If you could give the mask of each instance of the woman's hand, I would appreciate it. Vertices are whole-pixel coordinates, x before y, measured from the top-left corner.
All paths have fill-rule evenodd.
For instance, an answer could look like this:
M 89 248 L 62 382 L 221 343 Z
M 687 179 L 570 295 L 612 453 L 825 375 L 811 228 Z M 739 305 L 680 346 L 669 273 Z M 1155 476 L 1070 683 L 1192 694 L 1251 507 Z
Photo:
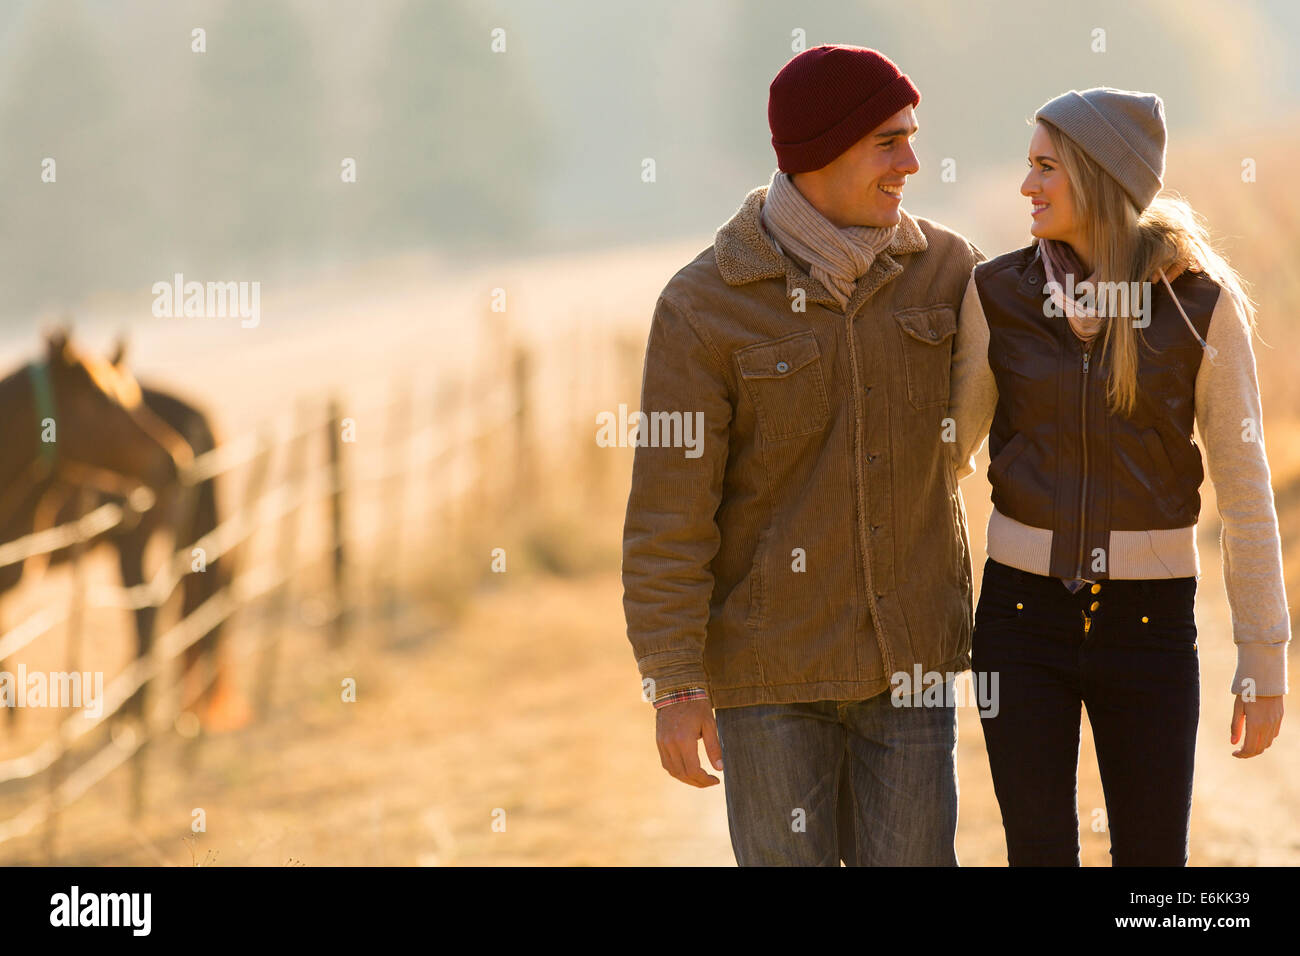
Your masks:
M 1279 733 L 1284 711 L 1282 696 L 1259 697 L 1252 702 L 1245 702 L 1240 694 L 1236 696 L 1230 730 L 1230 743 L 1235 744 L 1242 740 L 1244 723 L 1244 740 L 1240 749 L 1232 753 L 1233 757 L 1246 758 L 1256 756 L 1268 748 Z

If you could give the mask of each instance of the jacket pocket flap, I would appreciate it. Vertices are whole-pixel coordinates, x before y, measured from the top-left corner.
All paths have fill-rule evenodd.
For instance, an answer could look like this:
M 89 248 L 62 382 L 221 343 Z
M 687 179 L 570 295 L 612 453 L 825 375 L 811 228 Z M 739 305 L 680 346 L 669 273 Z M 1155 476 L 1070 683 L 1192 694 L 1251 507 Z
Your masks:
M 746 347 L 737 351 L 735 357 L 743 377 L 747 379 L 764 378 L 785 378 L 818 359 L 820 351 L 815 335 L 811 332 L 800 332 L 783 338 Z
M 956 309 L 945 304 L 932 306 L 914 307 L 896 311 L 895 319 L 908 334 L 919 341 L 929 344 L 939 344 L 956 333 Z

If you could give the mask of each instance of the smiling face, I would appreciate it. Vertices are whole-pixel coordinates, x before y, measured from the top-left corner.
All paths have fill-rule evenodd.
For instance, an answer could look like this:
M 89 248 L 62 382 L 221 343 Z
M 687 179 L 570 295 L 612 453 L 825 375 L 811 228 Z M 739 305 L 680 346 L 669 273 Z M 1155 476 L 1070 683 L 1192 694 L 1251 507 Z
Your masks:
M 917 172 L 920 166 L 910 140 L 918 131 L 913 107 L 909 105 L 892 116 L 826 166 L 814 171 L 794 174 L 792 178 L 800 192 L 814 207 L 839 228 L 854 226 L 887 227 L 899 224 L 901 203 L 906 177 Z
M 1028 162 L 1030 169 L 1020 187 L 1020 192 L 1031 200 L 1031 234 L 1039 238 L 1066 242 L 1082 255 L 1084 249 L 1080 218 L 1077 214 L 1069 179 L 1045 125 L 1039 121 L 1035 126 L 1029 146 Z

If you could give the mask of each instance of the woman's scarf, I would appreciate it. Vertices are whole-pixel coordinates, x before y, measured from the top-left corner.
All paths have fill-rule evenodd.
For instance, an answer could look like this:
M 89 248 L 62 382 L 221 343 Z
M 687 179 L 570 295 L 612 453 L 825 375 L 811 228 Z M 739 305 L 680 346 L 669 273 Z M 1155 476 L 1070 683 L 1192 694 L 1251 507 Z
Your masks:
M 1082 264 L 1068 243 L 1039 238 L 1038 244 L 1043 259 L 1049 293 L 1053 302 L 1066 316 L 1075 335 L 1085 343 L 1092 341 L 1101 329 L 1106 317 L 1098 315 L 1095 306 L 1084 306 L 1079 300 L 1064 296 L 1062 280 L 1066 275 L 1079 275 L 1083 270 Z M 1198 332 L 1183 308 L 1172 287 L 1171 281 L 1187 269 L 1199 270 L 1194 262 L 1176 262 L 1167 270 L 1157 269 L 1150 282 L 1161 281 L 1166 289 L 1189 330 L 1212 362 L 1218 353 Z M 1085 280 L 1094 288 L 1094 303 L 1097 277 L 1095 272 Z
M 1098 315 L 1095 304 L 1086 306 L 1077 299 L 1066 297 L 1063 288 L 1065 275 L 1081 276 L 1083 269 L 1082 264 L 1069 244 L 1047 239 L 1038 239 L 1038 245 L 1043 260 L 1049 294 L 1056 307 L 1064 313 L 1075 335 L 1083 342 L 1091 342 L 1101 330 L 1106 317 Z M 1098 274 L 1094 273 L 1085 280 L 1077 279 L 1076 287 L 1086 280 L 1095 289 Z

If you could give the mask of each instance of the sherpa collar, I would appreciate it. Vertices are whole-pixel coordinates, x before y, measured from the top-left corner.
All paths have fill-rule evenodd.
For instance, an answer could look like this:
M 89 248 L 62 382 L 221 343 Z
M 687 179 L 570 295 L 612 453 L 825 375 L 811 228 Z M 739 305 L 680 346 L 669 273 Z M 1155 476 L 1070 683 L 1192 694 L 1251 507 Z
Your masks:
M 805 274 L 778 250 L 761 226 L 760 215 L 768 186 L 764 185 L 752 189 L 732 218 L 716 231 L 714 248 L 719 273 L 728 285 L 736 286 L 769 278 L 785 276 L 787 280 L 787 294 L 792 295 L 795 289 L 804 288 L 807 299 L 839 309 L 838 302 L 820 282 Z M 847 312 L 903 270 L 893 256 L 922 252 L 928 248 L 928 242 L 914 219 L 904 210 L 900 210 L 901 219 L 894 239 L 859 282 L 857 289 L 849 304 Z

